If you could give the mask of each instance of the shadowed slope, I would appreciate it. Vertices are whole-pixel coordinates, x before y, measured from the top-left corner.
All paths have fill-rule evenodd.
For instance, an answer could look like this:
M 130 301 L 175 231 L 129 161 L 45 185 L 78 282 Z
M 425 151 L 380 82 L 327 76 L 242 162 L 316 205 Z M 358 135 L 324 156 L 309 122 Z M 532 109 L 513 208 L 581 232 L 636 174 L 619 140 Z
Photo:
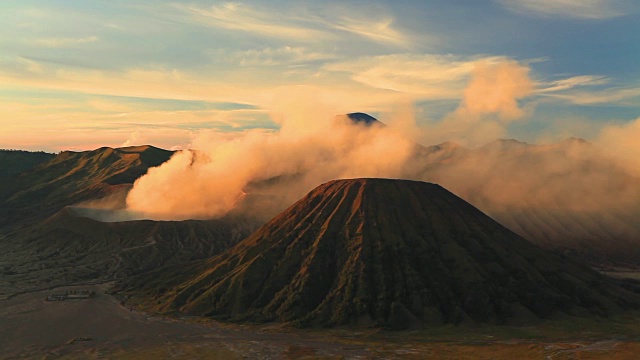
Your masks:
M 238 216 L 229 216 L 220 219 L 197 221 L 193 220 L 156 222 L 147 220 L 104 223 L 87 217 L 104 218 L 119 221 L 136 217 L 125 211 L 112 211 L 124 207 L 126 194 L 135 180 L 144 174 L 150 167 L 159 165 L 169 159 L 173 152 L 147 146 L 136 146 L 116 149 L 106 148 L 83 152 L 64 152 L 28 171 L 12 176 L 0 189 L 0 298 L 23 291 L 87 281 L 106 281 L 148 271 L 164 266 L 183 263 L 216 255 L 246 237 L 257 227 L 254 220 Z
M 399 328 L 426 323 L 455 323 L 467 320 L 502 323 L 509 320 L 518 321 L 564 313 L 579 315 L 591 313 L 605 315 L 633 305 L 637 300 L 635 296 L 607 283 L 607 279 L 584 266 L 575 264 L 535 246 L 498 224 L 475 208 L 438 185 L 404 180 L 355 179 L 333 181 L 320 186 L 233 248 L 207 261 L 197 269 L 191 266 L 192 277 L 164 295 L 154 306 L 159 311 L 177 310 L 196 315 L 206 315 L 229 320 L 274 321 L 291 321 L 302 326 L 371 325 Z
M 0 189 L 0 225 L 33 222 L 47 217 L 66 206 L 87 200 L 112 196 L 111 202 L 124 204 L 124 199 L 133 182 L 151 167 L 157 166 L 168 160 L 173 152 L 149 146 L 138 146 L 114 149 L 106 147 L 91 151 L 79 152 L 66 151 L 28 171 L 9 177 Z
M 56 155 L 40 151 L 36 152 L 17 150 L 0 150 L 0 179 L 5 176 L 14 175 L 28 170 L 39 164 L 52 159 Z
M 249 235 L 257 226 L 247 219 L 229 217 L 215 220 L 159 221 L 144 220 L 106 223 L 77 215 L 77 209 L 67 207 L 43 221 L 10 237 L 9 241 L 0 241 L 0 299 L 19 292 L 90 281 L 104 281 L 122 278 L 174 264 L 181 264 L 195 260 L 207 258 L 220 253 Z

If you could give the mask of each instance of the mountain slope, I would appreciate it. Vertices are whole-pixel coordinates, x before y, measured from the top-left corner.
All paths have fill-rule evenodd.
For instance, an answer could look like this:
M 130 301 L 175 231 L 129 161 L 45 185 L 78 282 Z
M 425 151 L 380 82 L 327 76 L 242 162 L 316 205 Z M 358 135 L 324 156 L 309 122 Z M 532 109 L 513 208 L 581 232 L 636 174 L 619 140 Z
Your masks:
M 18 174 L 28 170 L 43 162 L 48 161 L 56 155 L 40 151 L 38 152 L 34 152 L 18 150 L 0 150 L 0 179 L 5 176 Z
M 215 255 L 246 237 L 257 227 L 255 221 L 241 216 L 229 216 L 220 219 L 197 221 L 122 221 L 133 218 L 124 208 L 125 198 L 134 181 L 145 173 L 150 167 L 159 165 L 168 160 L 173 152 L 147 146 L 117 148 L 104 148 L 82 152 L 63 152 L 27 171 L 8 176 L 0 188 L 0 298 L 24 291 L 91 281 L 107 281 L 149 271 L 159 267 L 185 263 Z M 101 222 L 93 219 L 107 219 L 112 222 Z
M 102 148 L 91 151 L 79 152 L 64 151 L 60 153 L 50 160 L 40 164 L 31 170 L 9 177 L 0 189 L 0 226 L 9 224 L 32 223 L 50 216 L 64 207 L 83 201 L 112 196 L 111 202 L 124 204 L 124 199 L 133 182 L 151 167 L 157 166 L 168 160 L 173 152 L 148 146 L 121 148 Z
M 212 220 L 164 221 L 143 220 L 120 222 L 103 222 L 80 216 L 77 209 L 67 207 L 43 221 L 12 235 L 0 242 L 0 298 L 20 292 L 90 281 L 103 282 L 142 273 L 173 264 L 181 264 L 216 255 L 248 236 L 257 226 L 247 219 L 230 217 Z
M 163 271 L 128 282 L 128 290 L 145 287 L 149 294 L 154 286 L 173 285 L 173 289 L 158 295 L 147 305 L 157 311 L 178 311 L 230 320 L 271 321 L 292 322 L 301 326 L 372 325 L 396 328 L 432 323 L 454 323 L 469 321 L 500 323 L 547 317 L 562 313 L 606 315 L 638 304 L 638 297 L 608 283 L 606 278 L 587 268 L 540 249 L 498 224 L 475 208 L 438 185 L 404 180 L 370 179 L 331 181 L 318 187 L 233 248 L 199 265 L 180 269 L 182 274 L 164 270 L 170 281 L 162 281 Z

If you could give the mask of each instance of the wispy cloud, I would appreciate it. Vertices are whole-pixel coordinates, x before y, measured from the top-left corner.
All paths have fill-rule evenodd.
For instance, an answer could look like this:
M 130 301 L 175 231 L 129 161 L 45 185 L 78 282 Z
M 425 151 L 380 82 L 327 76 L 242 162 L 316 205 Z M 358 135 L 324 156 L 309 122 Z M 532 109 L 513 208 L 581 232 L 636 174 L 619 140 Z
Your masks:
M 615 88 L 602 89 L 589 91 L 573 91 L 569 92 L 548 94 L 547 96 L 555 99 L 562 100 L 579 105 L 606 105 L 629 106 L 636 107 L 640 102 L 640 87 L 621 88 L 617 87 Z
M 89 95 L 100 95 L 178 100 L 201 101 L 223 103 L 235 103 L 259 106 L 266 105 L 280 88 L 313 82 L 323 95 L 335 102 L 336 112 L 358 110 L 368 112 L 398 100 L 396 96 L 388 91 L 366 87 L 352 81 L 345 81 L 342 74 L 323 72 L 317 75 L 317 69 L 312 67 L 303 73 L 290 77 L 281 69 L 276 70 L 266 67 L 237 67 L 224 72 L 216 71 L 194 71 L 150 65 L 122 70 L 109 70 L 91 69 L 44 62 L 34 62 L 30 64 L 6 64 L 0 67 L 0 84 L 6 86 Z M 41 71 L 33 72 L 24 67 L 39 67 Z M 249 80 L 252 86 L 246 86 Z
M 405 47 L 409 47 L 411 42 L 408 36 L 392 26 L 395 21 L 391 18 L 382 19 L 378 20 L 349 18 L 350 17 L 342 17 L 335 20 L 323 22 L 327 27 L 355 34 L 369 39 L 376 42 L 390 44 Z
M 582 75 L 554 81 L 550 82 L 543 82 L 538 84 L 539 89 L 538 92 L 541 93 L 545 93 L 561 91 L 570 89 L 579 86 L 590 86 L 606 84 L 611 80 L 605 76 L 593 75 Z
M 511 11 L 518 13 L 540 16 L 577 18 L 584 19 L 609 19 L 624 15 L 624 13 L 620 8 L 620 1 L 610 0 L 497 0 Z
M 461 92 L 474 68 L 479 61 L 490 63 L 505 59 L 503 57 L 489 56 L 466 57 L 450 55 L 428 54 L 424 55 L 406 54 L 382 55 L 381 56 L 365 57 L 356 60 L 334 63 L 324 67 L 326 71 L 344 72 L 348 73 L 352 80 L 372 87 L 428 97 L 432 99 L 446 99 L 461 98 Z
M 553 81 L 545 82 L 538 82 L 536 93 L 545 97 L 568 102 L 577 105 L 600 105 L 605 104 L 621 106 L 637 106 L 640 100 L 640 87 L 632 86 L 623 87 L 619 86 L 605 87 L 612 82 L 611 78 L 600 75 L 582 75 Z
M 174 106 L 174 101 L 169 100 L 166 107 L 154 100 L 155 106 L 144 106 L 132 105 L 130 98 L 112 97 L 81 97 L 74 99 L 47 98 L 25 99 L 21 101 L 0 102 L 0 142 L 3 146 L 12 148 L 43 149 L 54 151 L 69 149 L 80 150 L 92 149 L 102 146 L 120 146 L 128 140 L 130 145 L 139 144 L 152 144 L 166 148 L 178 147 L 183 148 L 189 147 L 193 130 L 212 129 L 220 131 L 238 131 L 252 127 L 272 127 L 273 124 L 262 119 L 268 118 L 264 110 L 258 109 L 227 109 L 187 110 L 169 111 L 153 109 Z
M 211 56 L 218 60 L 223 60 L 237 65 L 246 66 L 266 66 L 289 65 L 297 65 L 314 62 L 338 58 L 335 54 L 319 52 L 310 50 L 304 47 L 300 47 L 282 46 L 284 47 L 273 48 L 269 47 L 231 52 L 221 49 L 212 51 Z
M 377 18 L 359 18 L 329 15 L 321 12 L 304 16 L 283 11 L 276 11 L 272 9 L 254 7 L 243 4 L 229 2 L 221 5 L 215 5 L 205 8 L 193 5 L 173 4 L 172 6 L 187 15 L 192 20 L 206 26 L 246 32 L 257 36 L 302 41 L 340 40 L 345 32 L 350 33 L 374 42 L 390 45 L 408 47 L 411 43 L 408 35 L 395 28 L 393 17 L 384 15 Z
M 328 38 L 326 32 L 311 28 L 282 13 L 278 13 L 266 10 L 261 11 L 245 5 L 236 3 L 229 2 L 221 5 L 216 5 L 206 8 L 195 6 L 190 6 L 179 4 L 172 4 L 175 8 L 187 14 L 194 20 L 204 25 L 208 26 L 242 31 L 252 33 L 261 36 L 299 40 Z
M 51 48 L 59 48 L 72 47 L 78 45 L 95 42 L 99 40 L 97 36 L 88 36 L 90 37 L 76 38 L 46 38 L 36 39 L 35 42 L 38 45 Z

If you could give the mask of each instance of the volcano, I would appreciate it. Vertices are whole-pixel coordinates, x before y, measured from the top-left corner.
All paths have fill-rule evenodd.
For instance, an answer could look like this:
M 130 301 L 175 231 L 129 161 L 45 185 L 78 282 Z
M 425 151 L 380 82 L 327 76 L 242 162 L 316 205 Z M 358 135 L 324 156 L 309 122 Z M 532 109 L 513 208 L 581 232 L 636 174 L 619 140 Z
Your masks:
M 151 167 L 158 166 L 170 158 L 174 152 L 148 146 L 102 148 L 91 151 L 76 152 L 66 151 L 56 155 L 14 151 L 0 151 L 0 163 L 7 171 L 0 173 L 0 274 L 0 299 L 19 293 L 43 288 L 90 282 L 104 282 L 175 264 L 187 263 L 217 255 L 252 233 L 262 223 L 240 216 L 227 216 L 219 219 L 176 221 L 131 220 L 141 218 L 124 210 L 126 196 L 133 183 Z
M 149 168 L 158 166 L 166 161 L 172 156 L 173 152 L 149 146 L 132 146 L 134 147 L 113 148 L 105 147 L 90 151 L 75 152 L 67 150 L 56 155 L 44 154 L 37 158 L 45 158 L 24 171 L 2 177 L 2 186 L 0 186 L 0 229 L 7 227 L 16 228 L 22 225 L 29 226 L 51 216 L 65 207 L 89 200 L 106 199 L 122 208 L 125 202 L 126 195 L 135 180 L 146 173 Z M 0 165 L 7 165 L 6 158 Z M 31 154 L 30 159 L 36 157 Z
M 301 326 L 376 326 L 399 329 L 417 325 L 467 322 L 502 323 L 566 315 L 608 315 L 635 306 L 639 301 L 637 296 L 609 283 L 609 279 L 584 266 L 537 247 L 499 224 L 468 203 L 438 185 L 415 181 L 380 179 L 353 179 L 332 181 L 321 185 L 234 247 L 196 267 L 175 269 L 189 277 L 153 299 L 153 309 L 162 312 L 177 311 L 194 315 L 211 316 L 222 320 L 266 322 L 279 321 Z

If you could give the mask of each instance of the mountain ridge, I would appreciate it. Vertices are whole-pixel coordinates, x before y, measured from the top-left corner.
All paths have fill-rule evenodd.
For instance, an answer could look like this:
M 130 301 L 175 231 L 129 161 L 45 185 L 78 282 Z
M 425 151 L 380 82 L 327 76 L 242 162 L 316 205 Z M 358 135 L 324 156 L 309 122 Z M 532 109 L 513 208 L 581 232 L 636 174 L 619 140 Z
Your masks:
M 136 179 L 145 174 L 148 168 L 160 165 L 169 159 L 174 152 L 150 146 L 135 147 L 119 148 L 102 147 L 91 151 L 63 151 L 47 161 L 42 162 L 25 171 L 5 178 L 4 185 L 0 190 L 0 225 L 18 227 L 26 223 L 33 223 L 48 217 L 64 207 L 84 201 L 105 198 L 123 208 L 126 194 Z

